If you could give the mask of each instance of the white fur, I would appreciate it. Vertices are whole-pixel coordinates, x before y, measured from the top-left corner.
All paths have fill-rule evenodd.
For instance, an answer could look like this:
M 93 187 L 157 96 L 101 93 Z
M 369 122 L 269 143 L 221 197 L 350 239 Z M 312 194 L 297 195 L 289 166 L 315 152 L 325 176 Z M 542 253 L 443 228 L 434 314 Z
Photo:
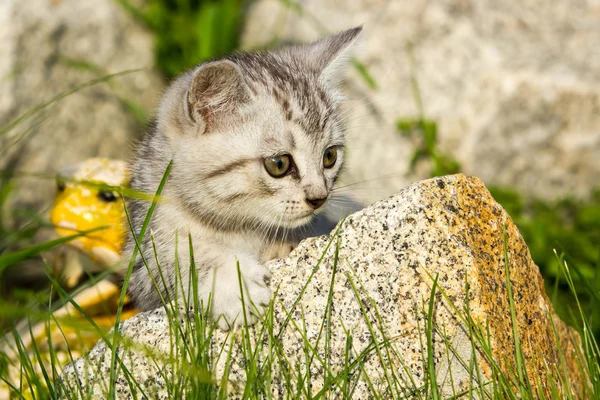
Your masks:
M 279 254 L 300 238 L 297 230 L 310 223 L 323 208 L 315 209 L 307 200 L 328 197 L 343 163 L 344 136 L 337 114 L 337 99 L 332 82 L 349 46 L 359 31 L 349 31 L 317 43 L 259 56 L 233 56 L 228 60 L 211 62 L 183 75 L 170 86 L 161 102 L 155 132 L 141 141 L 132 168 L 132 188 L 150 193 L 155 192 L 170 160 L 173 168 L 149 226 L 152 235 L 147 234 L 141 244 L 143 258 L 138 255 L 130 283 L 130 292 L 139 307 L 148 308 L 160 305 L 159 291 L 167 298 L 177 297 L 191 301 L 189 282 L 190 271 L 189 236 L 199 280 L 197 290 L 199 298 L 204 304 L 212 297 L 213 313 L 223 327 L 241 324 L 243 310 L 237 266 L 239 262 L 248 322 L 254 322 L 257 314 L 270 301 L 269 270 L 263 264 L 270 255 Z M 271 177 L 264 166 L 264 158 L 288 154 L 293 160 L 296 170 L 280 178 Z M 138 234 L 149 206 L 147 202 L 132 199 L 129 204 L 134 230 Z M 334 145 L 338 153 L 336 164 L 331 168 L 323 167 L 323 154 Z M 136 243 L 130 237 L 125 254 L 132 255 Z M 316 72 L 313 61 L 320 54 L 324 62 Z M 175 259 L 178 263 L 182 279 L 176 276 Z M 166 282 L 162 284 L 160 270 Z

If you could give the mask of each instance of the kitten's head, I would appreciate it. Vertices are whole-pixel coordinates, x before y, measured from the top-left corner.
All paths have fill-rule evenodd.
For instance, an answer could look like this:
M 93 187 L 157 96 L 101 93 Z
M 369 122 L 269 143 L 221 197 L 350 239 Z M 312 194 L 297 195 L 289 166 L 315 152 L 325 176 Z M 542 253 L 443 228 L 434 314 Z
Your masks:
M 163 136 L 165 144 L 174 163 L 169 181 L 170 191 L 195 218 L 223 229 L 257 228 L 268 229 L 275 227 L 294 228 L 308 223 L 323 207 L 339 174 L 344 158 L 344 136 L 338 108 L 341 97 L 336 90 L 352 44 L 361 30 L 360 26 L 307 45 L 293 46 L 270 52 L 244 53 L 205 63 L 177 80 L 167 92 L 161 104 L 158 119 L 158 133 Z

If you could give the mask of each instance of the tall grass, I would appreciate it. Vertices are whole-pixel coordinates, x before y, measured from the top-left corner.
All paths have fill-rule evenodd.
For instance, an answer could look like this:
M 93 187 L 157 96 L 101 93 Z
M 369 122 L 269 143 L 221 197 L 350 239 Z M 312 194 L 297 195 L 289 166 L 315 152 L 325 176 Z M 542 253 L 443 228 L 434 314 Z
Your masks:
M 599 398 L 600 366 L 598 345 L 589 328 L 586 312 L 580 306 L 579 323 L 582 345 L 575 356 L 582 373 L 590 378 L 585 387 L 575 387 L 567 370 L 572 368 L 563 354 L 558 331 L 552 339 L 561 355 L 559 365 L 548 365 L 549 388 L 529 379 L 516 325 L 516 312 L 509 271 L 508 249 L 504 249 L 507 287 L 515 341 L 512 361 L 495 360 L 488 328 L 474 321 L 469 312 L 469 304 L 458 308 L 437 283 L 437 277 L 431 277 L 431 290 L 419 313 L 424 324 L 421 328 L 421 368 L 426 374 L 422 384 L 411 378 L 410 369 L 399 356 L 394 344 L 398 340 L 387 333 L 377 304 L 365 293 L 360 277 L 351 272 L 347 275 L 372 339 L 362 351 L 358 351 L 350 331 L 345 331 L 344 368 L 337 370 L 331 367 L 331 334 L 334 285 L 338 271 L 340 239 L 337 231 L 332 234 L 328 247 L 321 255 L 321 261 L 327 256 L 329 247 L 334 246 L 331 280 L 317 338 L 310 339 L 305 329 L 304 316 L 298 318 L 294 308 L 303 300 L 304 290 L 300 292 L 290 309 L 285 309 L 282 324 L 275 323 L 275 302 L 271 303 L 256 326 L 251 327 L 244 323 L 238 332 L 230 331 L 225 340 L 215 341 L 217 326 L 211 317 L 211 300 L 199 307 L 195 267 L 188 277 L 179 276 L 173 292 L 162 299 L 170 337 L 169 351 L 163 352 L 134 342 L 135 338 L 125 336 L 117 329 L 107 335 L 84 310 L 79 310 L 89 324 L 86 329 L 70 320 L 60 321 L 61 329 L 79 329 L 81 334 L 90 329 L 96 331 L 112 356 L 108 386 L 100 389 L 82 376 L 81 385 L 59 379 L 64 361 L 73 361 L 77 355 L 68 348 L 61 356 L 50 346 L 44 351 L 34 344 L 30 350 L 23 347 L 22 333 L 14 329 L 9 334 L 14 340 L 17 357 L 0 354 L 2 379 L 17 398 L 95 398 L 100 390 L 110 398 L 117 398 L 117 383 L 126 385 L 135 398 L 206 398 L 221 399 L 236 394 L 243 398 L 272 398 L 275 393 L 282 393 L 284 398 L 353 398 L 359 380 L 366 381 L 369 397 L 385 399 L 413 398 L 418 399 L 488 398 L 493 399 L 576 398 L 569 390 L 586 398 Z M 446 338 L 444 327 L 437 324 L 434 315 L 436 307 L 443 306 L 435 298 L 443 297 L 443 305 L 451 308 L 465 327 L 472 344 L 471 357 L 465 360 L 455 346 L 445 338 L 443 351 L 448 361 L 455 359 L 471 376 L 468 387 L 461 387 L 455 382 L 452 368 L 446 378 L 441 376 L 433 354 L 434 337 Z M 280 338 L 286 327 L 292 328 L 303 344 L 306 366 L 301 368 L 290 361 Z M 158 371 L 154 386 L 140 380 L 134 375 L 127 357 L 127 351 L 135 351 L 146 356 L 150 367 Z M 381 361 L 380 379 L 387 383 L 385 389 L 374 383 L 364 369 L 364 361 L 373 355 Z M 577 297 L 568 262 L 561 260 L 561 272 Z M 56 281 L 51 280 L 62 301 L 78 306 Z M 19 371 L 19 380 L 9 380 L 6 374 L 9 363 Z M 49 328 L 54 318 L 49 310 L 41 316 Z M 187 237 L 186 251 L 193 252 L 192 237 Z M 241 278 L 239 284 L 243 301 L 247 301 Z M 240 368 L 244 371 L 245 381 L 237 381 Z M 182 293 L 184 286 L 192 287 L 192 293 Z M 229 382 L 233 370 L 237 370 L 234 382 Z M 307 288 L 314 273 L 302 285 Z M 324 371 L 320 377 L 313 374 L 316 370 Z M 272 378 L 281 386 L 272 387 Z M 469 299 L 467 286 L 464 298 Z M 481 369 L 487 365 L 487 374 Z M 321 389 L 314 394 L 315 386 Z

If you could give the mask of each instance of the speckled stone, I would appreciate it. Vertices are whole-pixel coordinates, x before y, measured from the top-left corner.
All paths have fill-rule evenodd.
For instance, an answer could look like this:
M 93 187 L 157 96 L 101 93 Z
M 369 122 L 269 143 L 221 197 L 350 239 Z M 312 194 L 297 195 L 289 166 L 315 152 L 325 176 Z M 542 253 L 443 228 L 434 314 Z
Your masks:
M 437 290 L 434 303 L 434 320 L 438 329 L 433 336 L 433 355 L 442 392 L 447 395 L 467 389 L 471 374 L 460 361 L 471 359 L 473 348 L 467 332 L 455 310 L 468 309 L 476 324 L 488 329 L 494 357 L 504 371 L 514 371 L 514 344 L 503 251 L 503 228 L 505 224 L 511 284 L 516 308 L 517 326 L 529 379 L 549 392 L 550 378 L 563 392 L 557 372 L 549 378 L 545 371 L 555 371 L 561 356 L 553 336 L 553 323 L 556 329 L 575 398 L 586 398 L 575 356 L 580 344 L 579 336 L 556 316 L 545 292 L 542 277 L 514 223 L 477 178 L 454 175 L 415 183 L 396 194 L 348 217 L 339 227 L 339 235 L 310 238 L 301 243 L 288 258 L 271 262 L 272 284 L 275 291 L 274 332 L 281 332 L 279 344 L 288 362 L 283 366 L 276 361 L 271 365 L 273 397 L 283 397 L 286 386 L 277 370 L 285 367 L 300 371 L 308 370 L 302 331 L 320 358 L 328 358 L 330 371 L 337 374 L 346 364 L 347 331 L 352 335 L 350 363 L 375 342 L 380 343 L 383 360 L 373 350 L 362 361 L 362 371 L 353 394 L 354 398 L 369 398 L 369 384 L 385 395 L 388 386 L 381 364 L 392 365 L 398 377 L 406 382 L 406 395 L 423 384 L 426 372 L 423 357 L 427 357 L 424 327 L 427 322 L 426 312 L 435 275 L 444 296 Z M 136 316 L 121 324 L 121 334 L 154 351 L 170 352 L 171 341 L 167 319 L 162 309 Z M 63 379 L 72 386 L 78 379 L 92 381 L 95 395 L 102 397 L 107 384 L 110 350 L 101 342 L 88 355 L 65 368 Z M 157 365 L 139 352 L 120 349 L 127 366 L 140 383 L 158 398 L 165 398 L 167 391 L 162 376 L 169 376 L 169 369 L 159 373 Z M 232 349 L 233 366 L 229 375 L 231 397 L 244 387 L 245 371 L 242 365 L 239 332 L 231 342 L 231 333 L 217 332 L 214 338 L 214 347 Z M 313 385 L 309 389 L 314 395 L 322 389 L 325 381 L 322 363 L 315 357 L 310 364 Z M 329 344 L 320 332 L 331 288 L 333 286 Z M 126 398 L 130 389 L 123 377 L 119 376 L 117 386 L 120 395 Z M 489 365 L 480 353 L 479 366 L 485 379 L 491 378 Z M 219 378 L 226 357 L 221 356 L 214 376 Z M 259 331 L 253 330 L 253 343 L 262 340 Z M 342 397 L 336 389 L 331 392 L 333 398 Z M 383 331 L 389 342 L 381 345 Z M 308 281 L 302 298 L 294 305 Z M 455 350 L 448 352 L 446 342 Z M 335 256 L 336 247 L 339 254 L 337 264 Z M 262 354 L 263 364 L 269 358 Z

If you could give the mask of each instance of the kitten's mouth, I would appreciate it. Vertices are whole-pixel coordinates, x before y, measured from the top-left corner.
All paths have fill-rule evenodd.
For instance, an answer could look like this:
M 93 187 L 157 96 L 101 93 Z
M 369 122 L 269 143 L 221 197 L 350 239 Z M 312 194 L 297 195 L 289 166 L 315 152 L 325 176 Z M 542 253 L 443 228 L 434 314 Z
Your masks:
M 306 225 L 312 221 L 312 220 L 316 215 L 316 213 L 312 211 L 306 213 L 294 216 L 291 218 L 287 220 L 288 229 L 289 228 L 297 228 L 301 226 Z

